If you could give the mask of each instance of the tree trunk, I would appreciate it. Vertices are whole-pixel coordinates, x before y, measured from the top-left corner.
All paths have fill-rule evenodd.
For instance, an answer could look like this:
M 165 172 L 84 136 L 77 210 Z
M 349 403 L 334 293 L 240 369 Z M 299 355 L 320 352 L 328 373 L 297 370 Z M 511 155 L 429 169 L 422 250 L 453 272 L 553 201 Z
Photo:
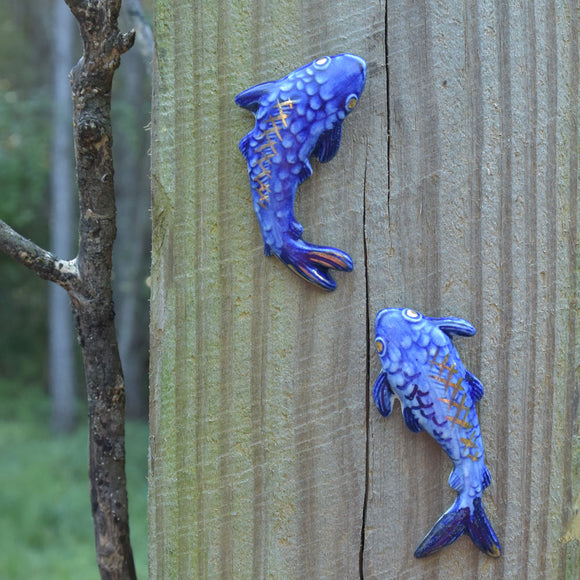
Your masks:
M 153 252 L 151 333 L 150 578 L 409 578 L 576 577 L 580 569 L 580 541 L 572 507 L 579 486 L 571 479 L 579 464 L 577 411 L 578 327 L 578 6 L 576 0 L 527 4 L 413 1 L 320 3 L 256 2 L 246 5 L 158 0 L 153 120 Z M 456 340 L 464 363 L 487 387 L 478 409 L 492 482 L 482 498 L 505 551 L 501 559 L 489 559 L 465 537 L 431 558 L 414 560 L 414 548 L 456 495 L 446 482 L 452 465 L 433 439 L 409 433 L 397 412 L 384 420 L 369 397 L 380 365 L 373 346 L 374 317 L 385 306 L 409 306 L 432 316 L 453 315 L 470 319 L 479 331 L 475 338 Z M 328 295 L 305 283 L 273 258 L 266 258 L 251 203 L 247 169 L 237 143 L 253 127 L 253 116 L 233 104 L 236 93 L 258 82 L 276 79 L 321 55 L 346 51 L 360 55 L 368 61 L 367 85 L 357 108 L 345 121 L 340 152 L 327 166 L 313 162 L 314 175 L 298 188 L 296 214 L 311 239 L 345 249 L 354 258 L 355 271 L 338 275 L 338 289 Z
M 72 48 L 75 22 L 66 4 L 61 0 L 55 0 L 53 26 L 54 53 L 53 98 L 53 129 L 51 171 L 51 249 L 56 255 L 68 258 L 73 254 L 74 208 L 72 154 L 72 107 L 68 75 L 73 63 Z M 74 426 L 76 411 L 76 385 L 74 328 L 69 299 L 64 289 L 55 284 L 48 286 L 49 298 L 49 389 L 51 396 L 51 428 L 57 432 L 67 432 Z
M 83 44 L 83 57 L 71 71 L 71 85 L 73 96 L 73 118 L 77 179 L 79 190 L 79 228 L 81 241 L 77 261 L 81 291 L 70 293 L 84 364 L 88 403 L 89 429 L 89 471 L 97 560 L 103 580 L 132 579 L 136 576 L 129 534 L 128 509 L 125 469 L 124 414 L 125 398 L 123 377 L 115 329 L 111 276 L 112 270 L 112 252 L 116 227 L 116 213 L 112 154 L 111 93 L 113 74 L 120 64 L 120 56 L 133 45 L 134 33 L 122 34 L 116 25 L 121 2 L 96 3 L 67 0 L 71 10 L 79 22 Z

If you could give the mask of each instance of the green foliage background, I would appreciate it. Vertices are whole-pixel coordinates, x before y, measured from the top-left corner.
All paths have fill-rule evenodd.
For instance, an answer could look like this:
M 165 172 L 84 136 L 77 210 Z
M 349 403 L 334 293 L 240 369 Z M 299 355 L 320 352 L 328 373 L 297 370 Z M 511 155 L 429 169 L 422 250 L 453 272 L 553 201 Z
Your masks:
M 28 580 L 36 577 L 45 580 L 97 580 L 99 575 L 95 560 L 94 541 L 89 495 L 87 430 L 85 424 L 79 426 L 72 434 L 54 437 L 47 431 L 49 404 L 46 394 L 38 387 L 17 385 L 12 381 L 0 381 L 1 402 L 0 411 L 0 455 L 2 462 L 0 473 L 0 580 Z M 130 502 L 131 537 L 135 554 L 138 577 L 147 578 L 147 478 L 147 424 L 140 422 L 129 422 L 127 426 L 127 473 Z
M 36 2 L 28 0 L 14 6 L 5 4 L 0 5 L 0 180 L 2 186 L 0 197 L 0 217 L 24 235 L 45 246 L 48 239 L 47 195 L 48 191 L 50 143 L 50 67 L 46 66 L 47 56 L 50 52 L 47 30 L 32 18 Z M 42 374 L 46 353 L 46 284 L 1 254 L 0 259 L 0 318 L 4 331 L 0 333 L 0 377 L 10 377 L 26 381 Z
M 89 493 L 87 423 L 83 415 L 74 433 L 56 437 L 49 431 L 50 405 L 46 381 L 48 347 L 47 340 L 47 298 L 48 284 L 0 252 L 0 483 L 0 580 L 40 578 L 48 580 L 98 579 Z M 12 3 L 0 2 L 0 218 L 40 246 L 49 247 L 49 189 L 52 104 L 52 43 L 51 38 L 52 4 L 42 0 L 22 0 Z M 127 470 L 132 544 L 139 578 L 147 577 L 147 449 L 148 427 L 144 422 L 130 422 L 127 426 Z M 131 130 L 143 130 L 143 126 L 135 127 L 135 115 L 122 114 L 133 109 L 114 92 L 114 106 L 123 122 L 119 124 L 132 148 L 125 153 L 134 157 L 142 154 L 131 144 L 143 141 L 142 137 L 131 137 Z M 81 372 L 79 376 L 79 403 L 86 406 Z M 148 94 L 143 94 L 144 110 L 148 108 Z

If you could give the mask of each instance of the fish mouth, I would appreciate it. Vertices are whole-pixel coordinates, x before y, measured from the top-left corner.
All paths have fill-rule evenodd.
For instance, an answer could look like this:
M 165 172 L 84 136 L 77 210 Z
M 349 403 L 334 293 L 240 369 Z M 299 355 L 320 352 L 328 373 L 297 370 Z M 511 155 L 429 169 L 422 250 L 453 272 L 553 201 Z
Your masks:
M 353 57 L 359 65 L 364 78 L 366 79 L 367 66 L 365 60 L 355 55 L 352 55 Z
M 364 59 L 356 55 L 349 53 L 342 53 L 335 56 L 342 58 L 343 63 L 348 63 L 347 68 L 344 72 L 345 75 L 344 80 L 349 83 L 358 85 L 356 91 L 358 97 L 360 97 L 366 81 L 367 69 L 367 65 Z
M 366 61 L 362 58 L 358 56 L 351 53 L 343 53 L 339 55 L 336 56 L 342 56 L 347 57 L 358 63 L 360 67 L 362 73 L 366 76 L 366 72 L 367 68 Z
M 397 309 L 391 308 L 387 308 L 380 310 L 377 314 L 375 322 L 375 326 L 377 326 L 381 323 L 382 319 L 390 313 L 396 310 Z
M 358 74 L 360 75 L 360 88 L 358 96 L 360 97 L 363 89 L 366 82 L 367 69 L 367 65 L 364 59 L 355 55 L 350 55 L 359 68 Z

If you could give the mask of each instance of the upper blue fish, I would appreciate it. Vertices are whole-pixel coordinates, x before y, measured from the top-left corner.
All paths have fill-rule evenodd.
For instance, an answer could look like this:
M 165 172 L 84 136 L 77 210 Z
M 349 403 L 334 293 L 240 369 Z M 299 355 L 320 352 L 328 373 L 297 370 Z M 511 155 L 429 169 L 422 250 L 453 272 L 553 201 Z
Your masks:
M 297 186 L 311 175 L 312 169 L 309 158 L 312 153 L 323 163 L 335 157 L 340 145 L 343 119 L 356 105 L 364 87 L 366 75 L 365 60 L 350 54 L 340 54 L 331 57 L 325 56 L 294 71 L 282 79 L 254 86 L 235 96 L 236 103 L 254 113 L 256 120 L 255 126 L 240 142 L 240 149 L 247 161 L 254 208 L 262 233 L 266 255 L 275 255 L 297 274 L 326 290 L 334 290 L 337 285 L 328 272 L 330 268 L 345 271 L 353 270 L 352 260 L 346 253 L 334 248 L 310 244 L 302 239 L 303 226 L 294 217 L 294 204 Z
M 454 468 L 449 479 L 449 485 L 459 493 L 456 501 L 439 519 L 415 551 L 416 558 L 426 556 L 448 545 L 467 532 L 480 550 L 493 557 L 501 555 L 500 543 L 486 516 L 481 500 L 482 491 L 490 484 L 491 476 L 485 464 L 484 451 L 479 423 L 475 405 L 482 398 L 484 390 L 481 382 L 465 368 L 452 342 L 452 335 L 471 336 L 477 332 L 470 323 L 460 318 L 428 318 L 411 309 L 388 308 L 380 311 L 376 318 L 376 334 L 375 343 L 383 368 L 374 386 L 373 395 L 378 410 L 385 417 L 391 413 L 394 397 L 398 398 L 401 404 L 406 425 L 413 432 L 425 431 L 437 441 L 453 462 Z

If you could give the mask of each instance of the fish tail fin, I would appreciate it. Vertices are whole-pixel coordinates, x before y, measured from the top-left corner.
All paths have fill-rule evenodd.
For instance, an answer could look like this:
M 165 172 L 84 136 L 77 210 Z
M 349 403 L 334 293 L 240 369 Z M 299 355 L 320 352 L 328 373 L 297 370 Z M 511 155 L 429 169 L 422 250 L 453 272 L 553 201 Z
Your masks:
M 434 525 L 422 541 L 415 551 L 414 555 L 418 558 L 427 556 L 435 552 L 452 543 L 465 533 L 466 529 L 466 522 L 469 518 L 469 509 L 467 506 L 463 507 L 459 507 L 459 498 L 439 519 Z
M 479 549 L 487 555 L 493 557 L 499 557 L 501 554 L 501 547 L 498 539 L 487 517 L 480 497 L 476 497 L 474 501 L 473 511 L 468 522 L 467 530 L 473 541 Z
M 330 291 L 336 289 L 336 283 L 329 273 L 330 268 L 341 271 L 352 271 L 353 263 L 349 255 L 335 248 L 308 244 L 302 240 L 293 240 L 286 244 L 280 253 L 279 257 L 288 267 L 301 277 L 325 290 Z
M 427 556 L 452 543 L 465 533 L 468 533 L 478 548 L 488 556 L 497 557 L 501 556 L 501 549 L 499 541 L 486 515 L 480 497 L 474 499 L 472 509 L 458 498 L 454 504 L 438 520 L 417 548 L 414 555 L 418 558 Z

